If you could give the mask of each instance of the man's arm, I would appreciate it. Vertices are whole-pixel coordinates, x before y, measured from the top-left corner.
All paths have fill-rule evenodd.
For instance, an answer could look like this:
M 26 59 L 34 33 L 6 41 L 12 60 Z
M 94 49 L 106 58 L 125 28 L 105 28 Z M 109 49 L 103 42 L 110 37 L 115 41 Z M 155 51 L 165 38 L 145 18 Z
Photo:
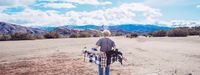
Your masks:
M 100 53 L 101 53 L 99 48 L 101 47 L 98 45 L 97 44 L 95 48 L 97 49 L 96 54 L 100 55 Z
M 98 50 L 100 46 L 96 45 L 95 49 L 96 48 Z
M 116 46 L 113 46 L 114 51 L 116 48 Z
M 112 45 L 113 43 L 112 47 L 113 45 L 113 50 L 117 49 L 116 48 L 115 42 L 113 40 Z
M 101 39 L 99 39 L 96 43 L 96 47 L 95 47 L 98 51 L 99 49 L 99 48 L 101 45 Z

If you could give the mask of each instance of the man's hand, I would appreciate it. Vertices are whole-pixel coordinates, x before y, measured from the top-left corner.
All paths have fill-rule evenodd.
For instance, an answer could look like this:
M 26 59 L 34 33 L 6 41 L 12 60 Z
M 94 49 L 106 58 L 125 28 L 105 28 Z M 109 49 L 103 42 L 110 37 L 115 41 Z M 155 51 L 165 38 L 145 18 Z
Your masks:
M 113 50 L 116 50 L 117 49 L 115 45 L 113 48 Z
M 97 49 L 96 48 L 92 48 L 93 51 L 97 51 Z

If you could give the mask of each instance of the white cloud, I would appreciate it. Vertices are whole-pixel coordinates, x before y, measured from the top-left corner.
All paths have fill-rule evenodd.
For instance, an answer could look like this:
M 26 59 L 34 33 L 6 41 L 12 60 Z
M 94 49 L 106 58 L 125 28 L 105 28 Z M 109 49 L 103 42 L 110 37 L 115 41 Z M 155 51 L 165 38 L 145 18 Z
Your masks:
M 195 6 L 198 8 L 200 8 L 200 5 Z
M 97 10 L 88 12 L 83 12 L 71 11 L 67 12 L 64 14 L 58 14 L 58 11 L 47 11 L 33 10 L 29 8 L 26 8 L 24 12 L 22 12 L 14 14 L 9 14 L 1 13 L 0 16 L 4 18 L 0 18 L 0 21 L 4 21 L 9 22 L 16 23 L 24 25 L 47 25 L 52 25 L 56 26 L 69 24 L 72 25 L 83 25 L 87 24 L 104 25 L 126 24 L 140 23 L 141 24 L 152 24 L 157 22 L 159 20 L 155 18 L 163 15 L 158 10 L 147 6 L 143 4 L 133 3 L 130 4 L 122 4 L 121 6 L 113 8 L 101 10 Z M 136 16 L 139 15 L 141 15 L 145 17 L 145 19 L 143 20 L 136 20 Z
M 46 7 L 59 9 L 60 8 L 73 8 L 77 7 L 73 4 L 83 4 L 98 5 L 103 5 L 112 4 L 111 2 L 107 1 L 90 0 L 89 0 L 0 0 L 0 12 L 7 8 L 9 8 L 18 6 L 22 6 L 27 7 L 27 5 L 32 5 L 30 4 L 37 6 L 42 6 Z M 36 1 L 41 2 L 43 3 L 36 3 Z
M 0 12 L 1 14 L 4 9 L 5 11 L 5 7 L 0 7 Z
M 124 4 L 119 7 L 104 10 L 100 10 L 89 12 L 76 12 L 74 11 L 68 12 L 64 15 L 67 16 L 68 16 L 68 24 L 74 24 L 78 25 L 85 24 L 91 24 L 102 25 L 102 24 L 106 25 L 121 24 L 138 23 L 146 24 L 149 23 L 149 24 L 154 23 L 157 21 L 156 17 L 158 17 L 162 15 L 159 11 L 158 9 L 154 9 L 142 4 L 133 3 L 131 4 Z M 136 19 L 135 16 L 138 15 L 143 15 L 146 19 L 140 21 L 134 20 Z M 136 12 L 142 13 L 140 14 L 136 14 Z
M 56 25 L 54 26 L 59 25 L 64 25 L 62 24 L 66 22 L 62 21 L 65 19 L 62 15 L 58 15 L 56 11 L 48 11 L 44 12 L 39 10 L 34 10 L 27 8 L 26 7 L 25 11 L 17 14 L 7 15 L 9 14 L 0 14 L 0 17 L 4 17 L 5 18 L 1 18 L 0 21 L 4 21 L 14 23 L 23 25 L 27 26 L 36 25 Z
M 112 3 L 107 1 L 105 2 L 100 2 L 97 0 L 64 0 L 68 2 L 69 2 L 82 4 L 86 4 L 99 5 L 103 5 L 112 4 Z
M 77 7 L 69 3 L 47 3 L 42 5 L 45 7 L 54 8 L 58 8 L 56 9 L 61 8 L 73 8 Z
M 0 0 L 0 6 L 22 6 L 34 3 L 36 0 Z
M 83 4 L 98 5 L 105 5 L 112 4 L 112 3 L 108 1 L 102 2 L 101 2 L 97 0 L 38 0 L 40 1 L 44 1 L 53 2 L 51 3 L 58 1 L 70 3 L 68 2 L 72 3 Z
M 200 22 L 198 21 L 184 20 L 172 20 L 171 23 L 172 27 L 189 27 L 200 26 Z
M 2 13 L 2 11 L 7 10 L 5 9 L 19 6 L 27 7 L 27 5 L 31 4 L 35 4 L 33 3 L 37 0 L 0 0 L 0 13 Z
M 164 7 L 178 5 L 187 5 L 196 4 L 196 1 L 186 0 L 144 0 L 143 3 L 151 6 L 158 7 Z

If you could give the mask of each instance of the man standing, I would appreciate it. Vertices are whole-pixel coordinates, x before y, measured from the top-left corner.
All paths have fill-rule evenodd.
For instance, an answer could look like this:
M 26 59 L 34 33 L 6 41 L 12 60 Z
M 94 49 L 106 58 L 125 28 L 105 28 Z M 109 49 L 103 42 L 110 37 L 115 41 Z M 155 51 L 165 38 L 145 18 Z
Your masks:
M 109 58 L 107 58 L 106 53 L 107 52 L 112 50 L 113 47 L 115 50 L 115 42 L 109 38 L 108 38 L 111 34 L 112 33 L 108 30 L 104 30 L 102 33 L 103 33 L 103 38 L 99 39 L 96 43 L 96 48 L 98 49 L 100 46 L 100 61 L 101 59 L 99 66 L 99 75 L 103 75 L 104 72 L 106 74 L 104 75 L 109 75 L 110 69 L 110 65 L 111 59 Z

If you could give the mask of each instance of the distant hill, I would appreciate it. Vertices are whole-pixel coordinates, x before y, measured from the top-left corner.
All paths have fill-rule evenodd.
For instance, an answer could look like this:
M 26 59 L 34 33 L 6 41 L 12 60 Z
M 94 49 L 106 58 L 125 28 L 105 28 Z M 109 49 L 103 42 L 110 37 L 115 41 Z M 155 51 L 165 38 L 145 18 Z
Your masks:
M 70 25 L 66 27 L 70 28 L 83 29 L 97 29 L 101 27 L 102 26 L 90 25 L 83 25 L 79 26 L 75 25 Z
M 109 29 L 114 29 L 112 28 L 117 29 L 121 29 L 125 31 L 132 32 L 152 32 L 160 30 L 170 30 L 171 28 L 170 27 L 160 26 L 154 25 L 150 25 L 136 24 L 121 24 L 123 25 L 119 25 L 109 26 Z
M 61 33 L 62 34 L 68 34 L 76 32 L 77 29 L 78 31 L 78 29 L 83 30 L 87 29 L 92 30 L 99 30 L 101 31 L 106 28 L 110 30 L 111 31 L 113 35 L 124 35 L 131 32 L 140 33 L 147 34 L 145 33 L 152 32 L 160 30 L 169 30 L 172 28 L 163 26 L 151 25 L 135 24 L 124 24 L 122 25 L 117 25 L 109 26 L 105 26 L 101 25 L 103 26 L 89 25 L 81 25 L 83 26 L 72 25 L 60 27 L 55 28 L 55 30 Z M 76 30 L 74 30 L 75 28 Z
M 111 30 L 119 30 L 127 32 L 152 32 L 160 30 L 169 30 L 172 28 L 170 27 L 162 26 L 152 25 L 148 24 L 150 25 L 138 24 L 121 24 L 123 25 L 118 25 L 108 26 L 107 28 Z M 70 26 L 66 26 L 70 28 L 86 29 L 97 29 L 97 30 L 102 28 L 102 26 L 91 25 L 87 25 L 81 26 L 72 25 Z
M 60 26 L 62 27 L 58 27 L 54 28 L 54 31 L 56 31 L 63 35 L 70 35 L 71 34 L 80 32 L 80 29 L 76 29 L 67 27 L 65 26 Z
M 4 22 L 0 22 L 0 34 L 9 34 L 20 33 L 24 33 L 37 34 L 42 34 L 46 32 L 46 30 L 44 30 L 37 28 L 26 27 L 18 25 L 8 23 Z
M 41 27 L 37 27 L 35 28 L 39 28 L 43 30 L 49 30 L 47 31 L 51 30 L 54 30 L 58 27 L 54 27 L 50 26 L 52 27 L 44 26 L 39 26 Z
M 136 32 L 143 33 L 152 32 L 160 30 L 170 30 L 171 28 L 169 27 L 153 25 L 136 24 L 130 24 L 114 25 L 105 27 L 105 26 L 88 25 L 76 26 L 78 25 L 72 25 L 56 27 L 47 27 L 49 26 L 43 27 L 26 27 L 18 25 L 2 22 L 0 22 L 0 34 L 9 34 L 20 33 L 18 32 L 23 33 L 40 34 L 42 34 L 50 30 L 54 30 L 64 35 L 67 35 L 72 33 L 76 33 L 82 30 L 88 29 L 91 30 L 101 30 L 105 28 L 108 28 L 111 32 L 116 33 L 127 34 L 125 33 L 132 32 Z

